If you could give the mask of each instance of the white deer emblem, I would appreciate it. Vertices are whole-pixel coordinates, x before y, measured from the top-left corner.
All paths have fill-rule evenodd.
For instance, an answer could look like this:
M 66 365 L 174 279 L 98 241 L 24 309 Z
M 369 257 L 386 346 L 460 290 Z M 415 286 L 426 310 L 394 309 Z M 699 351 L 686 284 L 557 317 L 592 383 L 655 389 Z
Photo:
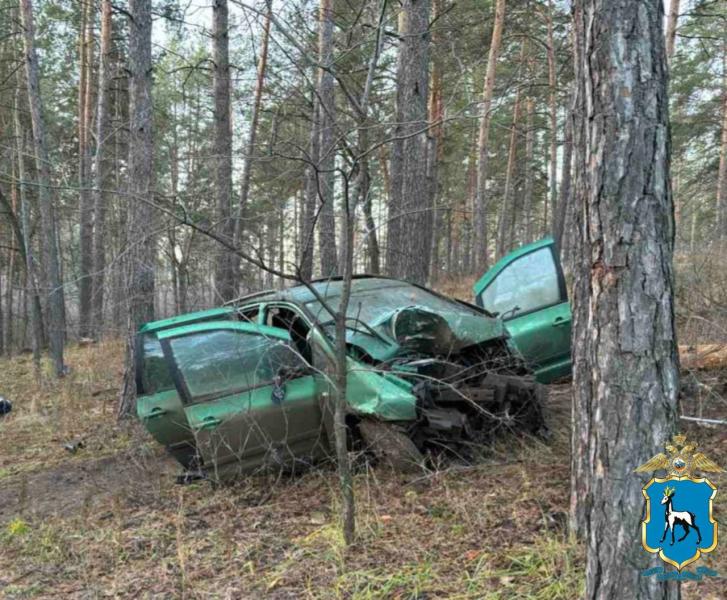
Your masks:
M 666 505 L 665 510 L 665 526 L 663 535 L 660 542 L 664 541 L 667 535 L 667 531 L 671 531 L 671 546 L 675 541 L 675 534 L 674 530 L 676 525 L 681 525 L 684 530 L 684 535 L 677 542 L 683 541 L 689 533 L 691 527 L 695 530 L 698 536 L 697 544 L 701 543 L 701 534 L 699 529 L 696 524 L 696 519 L 694 513 L 687 511 L 674 511 L 672 504 L 673 499 L 676 490 L 667 486 L 664 491 L 664 496 L 661 502 L 662 505 Z

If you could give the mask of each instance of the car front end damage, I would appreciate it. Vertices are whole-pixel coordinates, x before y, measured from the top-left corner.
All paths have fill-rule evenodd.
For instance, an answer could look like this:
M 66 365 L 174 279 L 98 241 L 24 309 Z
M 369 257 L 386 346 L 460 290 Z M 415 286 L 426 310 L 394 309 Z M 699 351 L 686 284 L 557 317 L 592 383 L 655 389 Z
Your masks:
M 349 354 L 366 367 L 349 369 L 351 379 L 358 380 L 363 372 L 379 377 L 399 380 L 400 403 L 409 402 L 413 407 L 413 418 L 393 419 L 388 413 L 392 402 L 364 395 L 359 385 L 347 399 L 354 413 L 386 422 L 408 436 L 420 452 L 436 452 L 440 450 L 486 443 L 505 431 L 543 436 L 547 432 L 542 411 L 545 388 L 537 383 L 520 358 L 512 351 L 507 334 L 499 321 L 492 319 L 463 319 L 458 315 L 435 313 L 424 307 L 412 306 L 398 310 L 376 323 L 377 330 L 392 347 L 386 348 L 373 336 L 354 330 L 349 339 Z M 374 384 L 368 387 L 375 396 L 388 387 Z M 381 446 L 381 427 L 375 428 L 375 446 Z M 360 432 L 370 441 L 372 437 L 365 426 Z M 400 444 L 396 439 L 388 439 L 387 445 Z

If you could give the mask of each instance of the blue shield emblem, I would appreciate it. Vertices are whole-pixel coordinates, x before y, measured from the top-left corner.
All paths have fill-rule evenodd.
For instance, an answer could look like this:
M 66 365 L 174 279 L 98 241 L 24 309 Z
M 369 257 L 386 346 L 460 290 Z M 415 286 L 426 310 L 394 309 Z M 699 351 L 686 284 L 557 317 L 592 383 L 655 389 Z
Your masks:
M 710 552 L 716 548 L 718 538 L 717 523 L 712 517 L 712 501 L 716 493 L 716 488 L 707 478 L 675 477 L 653 478 L 643 487 L 643 494 L 646 500 L 645 518 L 642 522 L 642 545 L 649 553 L 658 553 L 661 559 L 680 570 L 687 565 L 699 559 L 702 553 Z

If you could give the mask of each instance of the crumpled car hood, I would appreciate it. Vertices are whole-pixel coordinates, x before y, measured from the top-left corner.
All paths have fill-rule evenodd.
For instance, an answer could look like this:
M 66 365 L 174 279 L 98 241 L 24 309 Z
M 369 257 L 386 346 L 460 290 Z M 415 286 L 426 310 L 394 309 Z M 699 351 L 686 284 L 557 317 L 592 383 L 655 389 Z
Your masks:
M 435 312 L 425 307 L 414 305 L 395 310 L 385 315 L 370 325 L 382 335 L 382 339 L 350 329 L 347 336 L 349 343 L 378 361 L 386 361 L 396 357 L 408 354 L 443 355 L 460 351 L 464 348 L 491 340 L 509 337 L 501 320 L 484 316 L 462 314 L 458 312 L 440 311 Z

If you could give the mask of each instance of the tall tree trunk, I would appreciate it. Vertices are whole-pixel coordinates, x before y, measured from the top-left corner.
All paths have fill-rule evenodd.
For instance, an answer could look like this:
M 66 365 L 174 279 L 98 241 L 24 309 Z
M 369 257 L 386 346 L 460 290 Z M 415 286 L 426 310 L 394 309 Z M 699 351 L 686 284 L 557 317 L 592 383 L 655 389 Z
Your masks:
M 523 243 L 530 243 L 532 240 L 532 211 L 533 189 L 533 175 L 534 167 L 533 163 L 534 145 L 534 97 L 528 96 L 526 103 L 526 129 L 525 152 L 525 180 L 522 218 L 524 222 L 522 230 L 524 238 Z
M 106 235 L 107 187 L 109 187 L 109 169 L 108 164 L 110 156 L 108 141 L 111 139 L 109 102 L 112 82 L 111 70 L 112 58 L 112 8 L 110 0 L 101 0 L 101 32 L 96 123 L 96 152 L 94 158 L 94 176 L 93 199 L 94 223 L 92 309 L 93 336 L 99 336 L 103 329 L 103 307 L 106 261 Z
M 667 60 L 670 62 L 675 50 L 675 44 L 678 21 L 680 6 L 680 0 L 670 0 L 669 11 L 667 20 L 666 35 L 666 48 Z
M 575 274 L 573 341 L 574 375 L 572 494 L 572 526 L 586 542 L 586 598 L 678 598 L 678 584 L 641 576 L 641 570 L 651 564 L 650 555 L 642 550 L 638 533 L 643 510 L 642 486 L 645 482 L 632 472 L 646 458 L 655 454 L 674 431 L 679 377 L 673 298 L 673 265 L 674 220 L 669 174 L 670 150 L 666 64 L 662 1 L 609 3 L 598 0 L 575 0 L 574 21 L 577 55 L 575 75 L 579 98 L 575 135 L 575 192 L 578 206 L 579 258 Z
M 505 0 L 496 0 L 494 20 L 483 91 L 478 146 L 478 162 L 473 225 L 474 229 L 474 262 L 473 267 L 482 273 L 488 267 L 488 246 L 487 225 L 488 197 L 487 186 L 489 159 L 489 136 L 493 95 L 495 83 L 496 65 L 500 48 L 505 14 Z
M 513 108 L 513 114 L 510 135 L 509 149 L 503 198 L 498 224 L 498 234 L 496 242 L 497 260 L 505 254 L 509 247 L 507 236 L 511 223 L 514 218 L 513 182 L 515 171 L 519 135 L 520 118 L 521 90 L 518 86 L 515 97 Z M 524 67 L 527 50 L 527 37 L 522 41 L 519 66 Z
M 78 130 L 79 146 L 78 150 L 79 220 L 80 227 L 79 244 L 79 336 L 88 337 L 92 330 L 92 301 L 94 205 L 90 187 L 91 177 L 91 138 L 90 133 L 92 116 L 91 97 L 93 73 L 94 21 L 94 3 L 90 0 L 81 0 L 81 25 L 79 33 L 79 65 L 80 77 L 78 95 Z
M 727 239 L 727 41 L 723 46 L 723 69 L 722 112 L 722 122 L 720 155 L 717 188 L 716 202 L 717 210 L 717 236 L 720 241 Z
M 429 0 L 404 0 L 399 17 L 399 29 L 400 43 L 397 72 L 396 121 L 395 137 L 399 139 L 394 144 L 392 152 L 391 177 L 392 187 L 389 214 L 389 230 L 387 236 L 387 269 L 389 274 L 422 284 L 426 283 L 430 267 L 432 223 L 430 196 L 427 192 L 427 160 L 428 148 L 427 119 L 429 48 Z
M 61 279 L 56 226 L 54 215 L 54 195 L 51 185 L 50 159 L 48 154 L 38 75 L 38 61 L 35 46 L 35 35 L 32 0 L 21 0 L 21 12 L 24 37 L 25 67 L 38 181 L 38 200 L 41 217 L 41 226 L 45 242 L 43 246 L 43 261 L 47 278 L 43 283 L 46 289 L 49 318 L 48 324 L 50 351 L 56 376 L 60 377 L 65 374 L 63 354 L 65 333 L 63 288 Z
M 567 216 L 572 210 L 571 192 L 572 172 L 573 138 L 573 111 L 568 109 L 565 121 L 565 129 L 563 149 L 563 162 L 561 174 L 561 181 L 559 201 L 556 206 L 557 210 L 553 217 L 553 236 L 556 246 L 561 252 L 561 261 L 563 262 L 564 233 L 567 220 Z
M 156 246 L 152 233 L 154 220 L 153 199 L 153 160 L 152 104 L 151 3 L 147 0 L 129 0 L 129 148 L 128 169 L 129 207 L 127 219 L 127 247 L 126 292 L 128 299 L 128 328 L 125 379 L 119 409 L 120 416 L 129 414 L 134 407 L 135 388 L 134 336 L 142 324 L 154 319 Z
M 548 10 L 546 16 L 547 42 L 548 78 L 549 90 L 549 117 L 550 139 L 549 170 L 549 199 L 551 211 L 551 219 L 555 219 L 557 199 L 557 99 L 556 94 L 557 88 L 555 50 L 553 31 L 553 0 L 548 0 Z M 544 231 L 549 231 L 547 220 L 543 224 Z M 547 207 L 545 213 L 547 217 Z
M 430 281 L 435 282 L 439 276 L 439 243 L 442 236 L 442 211 L 437 206 L 440 194 L 439 173 L 439 167 L 444 157 L 444 128 L 443 121 L 444 115 L 443 92 L 443 67 L 438 52 L 434 52 L 432 64 L 431 83 L 428 104 L 428 118 L 432 128 L 429 140 L 428 157 L 428 191 L 430 198 L 428 202 L 432 212 L 431 260 Z M 433 0 L 432 9 L 432 20 L 436 21 L 443 13 L 443 0 Z M 436 46 L 442 43 L 441 34 L 435 30 L 431 41 Z
M 299 276 L 304 281 L 308 281 L 312 278 L 313 270 L 314 236 L 314 228 L 317 216 L 316 208 L 318 204 L 318 167 L 320 152 L 319 121 L 319 102 L 315 90 L 312 96 L 312 106 L 310 140 L 308 152 L 308 164 L 306 169 L 305 194 L 301 218 L 303 226 L 299 245 L 300 249 Z
M 37 283 L 38 279 L 30 234 L 30 209 L 26 193 L 25 182 L 27 177 L 25 167 L 26 135 L 20 121 L 21 93 L 21 85 L 19 75 L 16 91 L 14 109 L 14 131 L 17 147 L 17 154 L 20 208 L 20 223 L 21 233 L 17 236 L 22 239 L 21 246 L 26 274 L 26 297 L 30 296 L 31 300 L 30 323 L 33 360 L 36 373 L 40 371 L 40 354 L 43 343 L 42 309 Z
M 213 0 L 214 77 L 215 187 L 217 210 L 217 234 L 227 241 L 233 241 L 234 225 L 231 215 L 232 197 L 232 156 L 231 95 L 229 53 L 229 20 L 227 0 Z M 216 291 L 222 301 L 232 300 L 237 292 L 237 277 L 232 271 L 233 263 L 232 254 L 219 244 L 216 249 L 215 281 Z
M 267 65 L 270 31 L 273 0 L 267 0 L 267 10 L 263 25 L 263 34 L 257 68 L 257 74 L 250 123 L 250 130 L 246 145 L 245 155 L 243 163 L 242 176 L 239 201 L 236 213 L 234 232 L 234 245 L 239 248 L 243 236 L 245 213 L 248 201 L 252 170 L 257 137 L 257 132 Z M 237 277 L 239 272 L 240 257 L 236 254 L 231 257 L 233 274 Z
M 336 134 L 335 129 L 336 116 L 335 112 L 334 79 L 332 72 L 333 63 L 334 21 L 333 22 L 332 0 L 321 0 L 319 19 L 319 64 L 326 68 L 319 69 L 318 95 L 319 99 L 320 169 L 318 182 L 321 202 L 319 235 L 321 270 L 322 277 L 338 274 L 338 262 L 336 244 L 334 199 Z

